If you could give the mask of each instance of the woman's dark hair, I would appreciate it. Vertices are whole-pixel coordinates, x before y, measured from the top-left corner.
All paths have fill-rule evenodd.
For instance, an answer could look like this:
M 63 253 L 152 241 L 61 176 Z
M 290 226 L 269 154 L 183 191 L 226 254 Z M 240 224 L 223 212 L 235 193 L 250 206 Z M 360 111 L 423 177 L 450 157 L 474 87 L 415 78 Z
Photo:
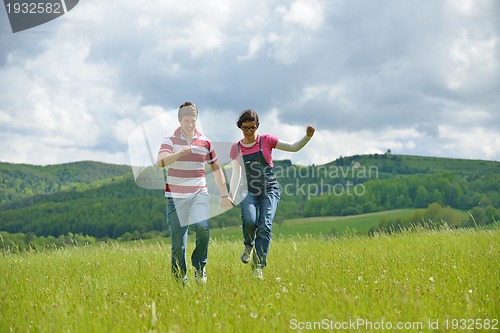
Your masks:
M 242 128 L 241 127 L 244 122 L 255 121 L 256 125 L 256 127 L 259 127 L 259 118 L 256 112 L 250 109 L 247 109 L 242 112 L 239 117 L 237 123 L 236 123 L 238 128 Z

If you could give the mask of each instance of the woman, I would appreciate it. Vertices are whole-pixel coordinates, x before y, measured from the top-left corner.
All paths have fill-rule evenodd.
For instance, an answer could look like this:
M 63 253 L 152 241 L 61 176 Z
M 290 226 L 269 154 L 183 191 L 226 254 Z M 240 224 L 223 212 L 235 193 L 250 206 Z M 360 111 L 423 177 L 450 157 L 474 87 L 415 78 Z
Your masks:
M 252 259 L 252 268 L 256 278 L 263 279 L 262 270 L 266 265 L 266 261 L 269 250 L 272 234 L 272 224 L 280 197 L 280 187 L 275 176 L 272 158 L 272 149 L 279 149 L 284 151 L 295 152 L 304 147 L 314 134 L 316 128 L 308 126 L 304 137 L 292 144 L 281 141 L 276 137 L 268 134 L 258 135 L 257 130 L 259 126 L 259 118 L 256 112 L 252 110 L 246 110 L 241 113 L 236 126 L 242 130 L 243 138 L 232 146 L 230 155 L 233 167 L 230 196 L 234 203 L 236 194 L 246 197 L 240 203 L 242 215 L 242 226 L 245 248 L 241 256 L 242 262 L 246 264 Z M 244 166 L 245 176 L 240 185 L 242 163 Z

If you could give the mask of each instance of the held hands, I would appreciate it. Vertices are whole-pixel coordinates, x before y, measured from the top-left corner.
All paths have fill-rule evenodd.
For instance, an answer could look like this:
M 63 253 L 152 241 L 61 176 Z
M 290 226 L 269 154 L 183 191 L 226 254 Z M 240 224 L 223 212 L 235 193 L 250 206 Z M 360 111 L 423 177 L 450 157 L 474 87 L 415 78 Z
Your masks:
M 313 126 L 309 125 L 306 130 L 306 135 L 310 137 L 312 137 L 313 136 L 315 132 L 315 128 Z
M 223 209 L 229 209 L 234 207 L 234 203 L 232 199 L 229 197 L 222 197 L 220 201 L 220 204 Z

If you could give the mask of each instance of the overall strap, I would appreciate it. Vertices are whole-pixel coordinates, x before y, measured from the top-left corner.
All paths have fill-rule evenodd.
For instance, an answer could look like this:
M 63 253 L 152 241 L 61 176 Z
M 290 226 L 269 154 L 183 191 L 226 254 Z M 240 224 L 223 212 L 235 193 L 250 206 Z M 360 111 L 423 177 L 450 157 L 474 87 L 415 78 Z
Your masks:
M 262 142 L 260 134 L 258 137 L 259 145 L 259 150 L 262 151 Z M 238 141 L 238 146 L 237 144 L 238 150 L 238 154 L 242 153 L 241 152 L 241 148 L 240 147 L 241 143 L 242 142 Z

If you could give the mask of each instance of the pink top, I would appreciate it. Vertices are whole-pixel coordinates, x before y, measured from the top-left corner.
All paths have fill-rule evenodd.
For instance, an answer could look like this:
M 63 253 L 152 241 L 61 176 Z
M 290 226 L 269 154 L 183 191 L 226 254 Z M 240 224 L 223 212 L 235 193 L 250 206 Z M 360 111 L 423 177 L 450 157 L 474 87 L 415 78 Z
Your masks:
M 259 151 L 259 140 L 262 140 L 262 152 L 265 159 L 271 167 L 273 167 L 272 156 L 272 151 L 276 146 L 279 140 L 278 137 L 273 136 L 268 134 L 263 134 L 262 136 L 258 135 L 255 143 L 249 148 L 245 147 L 241 144 L 240 147 L 242 156 L 243 156 L 255 153 Z M 230 156 L 231 159 L 236 159 L 238 154 L 238 142 L 231 146 Z

